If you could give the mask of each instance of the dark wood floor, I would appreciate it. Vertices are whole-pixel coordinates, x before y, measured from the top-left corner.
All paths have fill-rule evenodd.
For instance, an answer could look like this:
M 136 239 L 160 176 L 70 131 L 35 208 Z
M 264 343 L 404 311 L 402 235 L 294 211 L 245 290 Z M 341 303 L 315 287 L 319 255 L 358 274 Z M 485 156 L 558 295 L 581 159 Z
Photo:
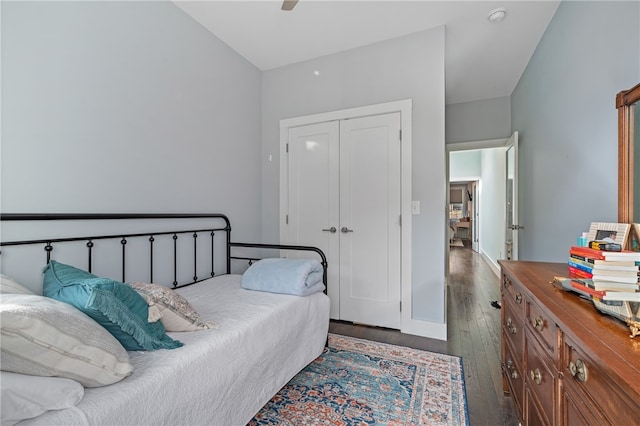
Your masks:
M 450 272 L 448 286 L 447 308 L 448 340 L 444 341 L 405 334 L 395 330 L 359 325 L 344 322 L 332 321 L 330 325 L 330 332 L 462 357 L 469 412 L 470 425 L 477 426 L 519 425 L 511 397 L 503 396 L 500 366 L 500 310 L 491 306 L 491 301 L 500 300 L 499 279 L 486 262 L 468 247 L 452 247 L 450 251 Z

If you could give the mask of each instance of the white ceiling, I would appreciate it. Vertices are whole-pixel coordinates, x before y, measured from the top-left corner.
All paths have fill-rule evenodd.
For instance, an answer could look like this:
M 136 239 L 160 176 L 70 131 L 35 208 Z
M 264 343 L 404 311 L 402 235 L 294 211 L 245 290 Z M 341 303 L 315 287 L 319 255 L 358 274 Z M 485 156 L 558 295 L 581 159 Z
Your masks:
M 292 12 L 280 11 L 281 2 L 276 0 L 247 1 L 237 0 L 232 1 L 211 0 L 207 1 L 175 1 L 176 5 L 261 70 L 267 70 L 400 36 L 445 25 L 446 39 L 445 52 L 446 104 L 510 96 L 561 0 L 459 1 L 440 1 L 418 0 L 411 1 L 343 0 L 300 0 Z M 506 20 L 498 24 L 490 23 L 487 18 L 489 11 L 502 6 L 507 10 Z

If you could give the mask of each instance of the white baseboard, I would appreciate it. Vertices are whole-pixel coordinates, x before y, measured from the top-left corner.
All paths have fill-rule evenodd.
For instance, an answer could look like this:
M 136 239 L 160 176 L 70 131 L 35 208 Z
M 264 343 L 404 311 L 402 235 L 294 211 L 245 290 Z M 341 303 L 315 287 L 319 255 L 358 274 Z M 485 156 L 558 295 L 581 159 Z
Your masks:
M 484 260 L 485 260 L 497 277 L 500 277 L 500 268 L 496 261 L 495 261 L 488 256 L 484 251 L 479 252 Z

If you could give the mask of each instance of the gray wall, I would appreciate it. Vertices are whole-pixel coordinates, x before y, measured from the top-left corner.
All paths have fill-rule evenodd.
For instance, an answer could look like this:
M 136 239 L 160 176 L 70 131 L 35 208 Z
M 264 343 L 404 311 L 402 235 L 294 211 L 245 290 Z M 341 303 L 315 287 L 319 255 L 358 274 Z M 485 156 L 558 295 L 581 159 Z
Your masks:
M 512 128 L 520 132 L 519 176 L 520 180 L 520 222 L 524 227 L 520 234 L 520 259 L 566 262 L 568 248 L 583 231 L 587 231 L 591 222 L 617 222 L 617 112 L 615 108 L 615 95 L 621 90 L 629 88 L 640 81 L 640 2 L 618 2 L 562 1 L 512 96 Z
M 231 217 L 236 240 L 260 239 L 260 110 L 261 72 L 170 2 L 2 2 L 2 212 L 185 212 L 222 211 Z
M 444 323 L 444 264 L 446 183 L 444 141 L 444 28 L 439 28 L 264 72 L 263 82 L 263 128 L 262 185 L 263 241 L 274 242 L 279 240 L 278 218 L 279 212 L 279 120 L 294 117 L 404 99 L 413 98 L 412 199 L 421 201 L 421 215 L 413 215 L 413 318 L 439 323 Z M 320 76 L 314 76 L 313 70 L 320 70 Z M 267 161 L 270 154 L 273 162 Z
M 482 172 L 481 159 L 481 150 L 467 150 L 465 151 L 457 151 L 449 153 L 449 178 L 450 182 L 469 180 L 476 180 L 480 178 Z
M 451 143 L 475 141 L 494 139 L 507 138 L 511 136 L 511 103 L 510 96 L 490 99 L 446 105 L 446 143 Z

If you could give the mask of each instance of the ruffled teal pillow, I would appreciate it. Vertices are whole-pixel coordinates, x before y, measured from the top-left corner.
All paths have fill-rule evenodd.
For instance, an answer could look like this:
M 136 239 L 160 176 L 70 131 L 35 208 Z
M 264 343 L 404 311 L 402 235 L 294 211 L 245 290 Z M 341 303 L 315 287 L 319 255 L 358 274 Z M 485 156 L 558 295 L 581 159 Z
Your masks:
M 82 311 L 101 325 L 115 337 L 126 350 L 143 350 L 170 349 L 181 347 L 182 343 L 173 339 L 167 335 L 161 321 L 148 322 L 148 306 L 145 300 L 134 290 L 126 284 L 107 278 L 101 278 L 72 266 L 60 263 L 52 260 L 44 270 L 43 292 L 45 296 L 67 303 Z

